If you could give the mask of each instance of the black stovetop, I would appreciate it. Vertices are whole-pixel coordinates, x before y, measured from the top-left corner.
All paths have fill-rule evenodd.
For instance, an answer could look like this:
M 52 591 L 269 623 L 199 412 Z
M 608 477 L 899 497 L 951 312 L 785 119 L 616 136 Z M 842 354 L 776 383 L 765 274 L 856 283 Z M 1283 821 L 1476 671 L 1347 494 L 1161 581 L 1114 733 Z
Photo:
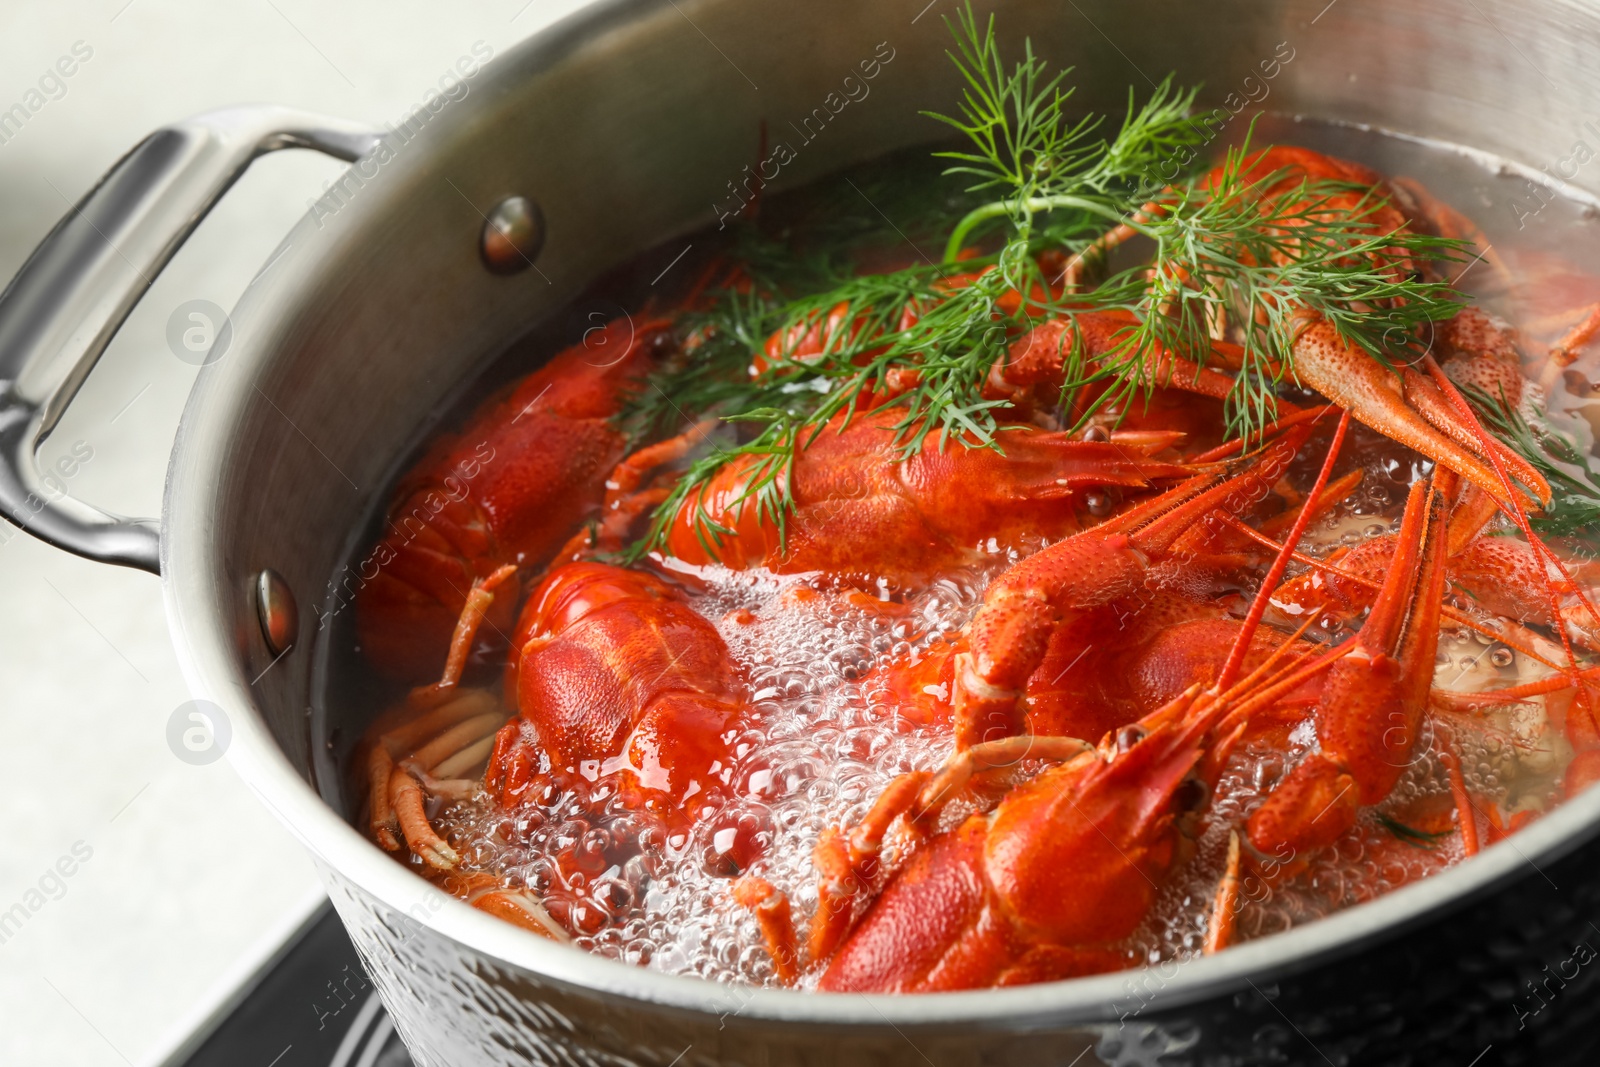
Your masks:
M 412 1067 L 412 1062 L 401 1042 L 336 914 L 326 904 L 321 914 L 187 1062 L 186 1067 Z

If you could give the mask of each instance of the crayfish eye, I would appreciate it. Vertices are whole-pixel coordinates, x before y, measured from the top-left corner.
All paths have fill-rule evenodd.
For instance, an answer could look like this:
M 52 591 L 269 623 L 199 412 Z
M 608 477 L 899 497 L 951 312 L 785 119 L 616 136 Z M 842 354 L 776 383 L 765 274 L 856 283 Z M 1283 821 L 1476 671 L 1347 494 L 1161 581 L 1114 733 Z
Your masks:
M 1198 778 L 1190 777 L 1181 782 L 1174 794 L 1174 804 L 1177 810 L 1186 814 L 1201 811 L 1210 800 L 1210 789 L 1206 783 Z
M 1147 736 L 1147 730 L 1135 724 L 1130 724 L 1119 729 L 1115 736 L 1116 749 L 1120 753 L 1127 752 Z

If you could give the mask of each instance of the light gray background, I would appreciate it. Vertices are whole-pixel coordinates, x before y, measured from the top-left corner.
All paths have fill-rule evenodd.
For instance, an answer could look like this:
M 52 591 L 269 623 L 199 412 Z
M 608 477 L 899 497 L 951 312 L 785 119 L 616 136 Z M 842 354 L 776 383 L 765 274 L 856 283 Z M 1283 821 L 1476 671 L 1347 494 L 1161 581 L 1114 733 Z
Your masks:
M 92 855 L 0 950 L 0 1064 L 139 1065 L 166 1062 L 323 898 L 304 853 L 222 761 L 197 767 L 176 759 L 165 740 L 168 716 L 188 698 L 168 639 L 156 578 L 78 560 L 0 525 L 0 730 L 8 760 L 0 814 L 0 913 L 18 903 L 77 841 Z M 584 4 L 582 0 L 28 0 L 8 0 L 0 17 L 0 112 L 17 102 L 80 40 L 94 53 L 0 150 L 0 277 L 9 278 L 51 226 L 125 150 L 158 125 L 200 111 L 239 103 L 274 102 L 378 123 L 398 121 L 477 40 L 497 52 Z M 339 165 L 309 153 L 280 153 L 256 164 L 151 288 L 43 454 L 47 461 L 82 442 L 95 456 L 69 484 L 74 495 L 126 514 L 157 515 L 168 448 L 196 368 L 174 357 L 165 341 L 167 318 L 183 302 L 203 298 L 230 309 L 248 280 Z M 263 1049 L 262 1067 L 279 1051 Z

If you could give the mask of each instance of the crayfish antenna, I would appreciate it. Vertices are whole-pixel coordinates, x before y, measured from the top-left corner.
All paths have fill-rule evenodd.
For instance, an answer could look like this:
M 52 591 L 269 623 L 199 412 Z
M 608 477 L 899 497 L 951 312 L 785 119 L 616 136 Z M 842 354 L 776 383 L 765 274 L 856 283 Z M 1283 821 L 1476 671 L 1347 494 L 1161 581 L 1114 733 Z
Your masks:
M 1313 515 L 1313 510 L 1309 505 L 1317 500 L 1326 486 L 1344 441 L 1350 421 L 1350 413 L 1346 410 L 1341 416 L 1327 454 L 1307 499 L 1308 506 L 1301 508 L 1279 552 L 1262 581 L 1226 662 L 1213 688 L 1218 693 L 1228 690 L 1237 676 L 1276 588 Z
M 1309 618 L 1282 643 L 1253 671 L 1216 698 L 1218 705 L 1224 709 L 1216 728 L 1222 740 L 1214 744 L 1206 762 L 1219 773 L 1255 713 L 1270 706 L 1287 693 L 1332 665 L 1345 652 L 1340 648 L 1327 652 L 1307 664 L 1304 655 L 1297 655 L 1296 661 L 1280 670 L 1275 670 L 1278 663 L 1297 645 L 1315 621 Z
M 1252 447 L 1258 447 L 1264 442 L 1294 427 L 1310 422 L 1314 423 L 1330 411 L 1339 410 L 1336 404 L 1328 404 L 1296 411 L 1268 424 L 1255 433 L 1228 441 L 1210 450 L 1190 457 L 1187 461 L 1192 464 L 1201 464 L 1226 460 Z
M 1252 456 L 1233 462 L 1215 475 L 1190 480 L 1195 492 L 1175 505 L 1161 497 L 1128 513 L 1135 521 L 1120 528 L 1128 530 L 1128 537 L 1144 552 L 1162 552 L 1215 511 L 1236 514 L 1245 510 L 1267 494 L 1311 434 L 1312 425 L 1300 423 Z M 1157 505 L 1143 515 L 1135 515 L 1151 505 Z
M 1547 579 L 1543 583 L 1550 605 L 1554 627 L 1560 638 L 1570 674 L 1579 694 L 1567 714 L 1566 733 L 1576 752 L 1563 783 L 1564 790 L 1570 795 L 1600 779 L 1600 721 L 1596 717 L 1590 690 L 1583 682 L 1557 587 Z M 1574 591 L 1582 607 L 1596 624 L 1600 624 L 1600 613 L 1557 555 L 1533 529 L 1527 511 L 1511 488 L 1511 479 L 1497 453 L 1488 448 L 1488 457 L 1508 498 L 1501 506 L 1509 505 L 1510 515 L 1539 557 L 1554 566 L 1562 582 Z M 1491 437 L 1472 411 L 1470 404 L 1430 354 L 1423 362 L 1428 373 L 1464 421 L 1482 441 L 1487 442 Z
M 1459 759 L 1453 747 L 1441 728 L 1436 723 L 1435 736 L 1441 761 L 1445 766 L 1453 799 L 1456 809 L 1464 854 L 1469 857 L 1477 854 L 1479 850 L 1475 807 L 1472 803 L 1462 772 Z
M 1283 513 L 1261 523 L 1259 527 L 1260 532 L 1270 537 L 1292 528 L 1302 514 L 1308 513 L 1312 521 L 1326 514 L 1336 505 L 1348 498 L 1362 483 L 1366 472 L 1358 467 L 1332 480 L 1319 492 L 1314 495 L 1308 493 L 1305 499 L 1299 505 L 1286 509 Z
M 1223 506 L 1231 498 L 1236 501 L 1260 483 L 1263 495 L 1311 432 L 1305 423 L 1314 419 L 1301 419 L 1289 425 L 1282 438 L 1251 456 L 1236 460 L 1195 475 L 1159 496 L 1141 502 L 1090 529 L 1098 535 L 1124 534 L 1142 537 L 1151 549 L 1164 547 L 1209 513 Z M 1188 466 L 1212 462 L 1206 457 L 1199 457 Z M 1273 472 L 1272 478 L 1264 479 L 1261 473 L 1263 467 Z
M 1444 605 L 1441 610 L 1442 617 L 1501 643 L 1536 662 L 1553 670 L 1563 670 L 1561 666 L 1535 649 L 1532 645 L 1539 639 L 1538 635 L 1515 623 L 1502 619 L 1491 626 L 1458 609 Z M 1294 552 L 1292 560 L 1320 573 L 1363 588 L 1375 594 L 1381 590 L 1381 582 L 1351 571 L 1336 563 Z M 1223 521 L 1236 532 L 1275 551 L 1282 548 L 1281 544 L 1230 517 L 1224 517 Z M 1305 581 L 1303 576 L 1283 583 L 1274 594 L 1274 602 L 1281 603 L 1280 596 L 1293 585 Z

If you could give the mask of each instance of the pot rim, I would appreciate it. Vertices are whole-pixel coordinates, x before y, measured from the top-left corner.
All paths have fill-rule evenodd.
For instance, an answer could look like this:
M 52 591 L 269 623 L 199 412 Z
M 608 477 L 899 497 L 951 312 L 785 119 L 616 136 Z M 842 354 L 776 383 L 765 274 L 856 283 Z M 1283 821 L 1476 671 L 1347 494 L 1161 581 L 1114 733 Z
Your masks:
M 279 748 L 254 701 L 231 624 L 221 617 L 228 581 L 214 534 L 215 503 L 226 481 L 224 443 L 244 420 L 258 375 L 292 328 L 296 310 L 315 293 L 332 244 L 347 227 L 319 228 L 309 213 L 295 226 L 247 289 L 233 315 L 234 338 L 228 359 L 203 367 L 181 419 L 167 477 L 161 536 L 162 592 L 180 666 L 194 696 L 236 710 L 228 759 L 252 790 L 324 865 L 399 914 L 413 915 L 426 927 L 495 963 L 562 985 L 698 1013 L 789 1023 L 880 1029 L 913 1023 L 920 1028 L 1022 1030 L 1045 1023 L 1114 1021 L 1137 979 L 1142 988 L 1123 1020 L 1277 980 L 1393 936 L 1523 877 L 1545 877 L 1541 864 L 1552 862 L 1600 832 L 1600 789 L 1588 791 L 1462 865 L 1321 920 L 1207 956 L 1163 966 L 1007 989 L 915 995 L 865 995 L 731 987 L 692 977 L 661 974 L 550 942 L 444 895 L 361 836 L 302 779 Z M 514 46 L 484 67 L 479 104 L 530 73 L 556 64 L 608 32 L 664 5 L 660 0 L 602 0 Z M 425 157 L 460 125 L 474 105 L 465 101 L 426 129 L 407 156 Z M 350 217 L 383 214 L 396 183 L 371 186 Z

